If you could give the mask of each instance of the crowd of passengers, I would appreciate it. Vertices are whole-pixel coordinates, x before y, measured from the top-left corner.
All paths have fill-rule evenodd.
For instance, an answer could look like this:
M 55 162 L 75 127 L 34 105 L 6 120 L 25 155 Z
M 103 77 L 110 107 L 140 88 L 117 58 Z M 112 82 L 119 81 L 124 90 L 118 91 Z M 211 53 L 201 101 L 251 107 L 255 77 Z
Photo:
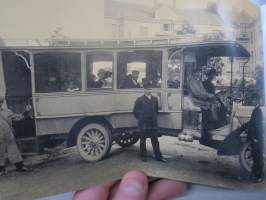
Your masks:
M 146 78 L 142 78 L 139 82 L 139 77 L 140 73 L 138 70 L 134 70 L 129 74 L 127 75 L 122 78 L 119 84 L 119 88 L 123 89 L 136 88 L 143 88 L 144 83 L 150 82 L 149 83 L 152 88 L 160 88 L 161 86 L 161 77 L 159 76 L 154 76 L 150 81 Z M 111 87 L 110 82 L 112 82 L 111 80 L 107 80 L 112 78 L 112 72 L 109 71 L 104 69 L 99 69 L 97 75 L 97 76 L 93 74 L 88 74 L 87 81 L 87 88 L 106 88 Z M 80 91 L 80 81 L 75 80 L 73 79 L 69 79 L 71 80 L 67 80 L 63 81 L 62 91 L 72 92 L 79 91 Z M 168 76 L 167 84 L 168 88 L 178 88 L 180 87 L 180 83 L 176 78 L 176 74 L 169 71 Z
M 160 88 L 161 86 L 161 78 L 158 76 L 153 76 L 151 80 L 147 80 L 147 78 L 142 78 L 140 82 L 139 79 L 140 72 L 137 70 L 132 70 L 132 72 L 121 79 L 121 81 L 119 84 L 119 88 L 123 89 L 136 88 L 142 88 L 145 82 L 146 84 L 148 81 L 152 88 Z M 94 74 L 90 74 L 88 75 L 87 86 L 89 88 L 104 88 L 106 87 L 108 82 L 107 79 L 112 77 L 112 73 L 101 68 L 98 72 L 98 79 Z M 169 73 L 168 80 L 167 82 L 168 88 L 178 88 L 180 87 L 180 83 L 176 78 L 175 74 L 173 73 Z

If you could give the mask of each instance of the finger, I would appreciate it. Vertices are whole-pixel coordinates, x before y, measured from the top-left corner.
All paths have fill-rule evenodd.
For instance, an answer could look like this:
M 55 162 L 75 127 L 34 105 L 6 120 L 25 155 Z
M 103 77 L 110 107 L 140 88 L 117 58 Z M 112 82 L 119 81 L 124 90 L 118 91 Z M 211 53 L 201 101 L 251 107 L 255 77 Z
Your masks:
M 146 199 L 151 200 L 163 200 L 168 199 L 175 196 L 183 194 L 186 190 L 187 189 L 187 185 L 186 183 L 169 180 L 163 179 L 161 180 L 159 180 L 151 184 L 149 191 L 148 198 Z
M 145 200 L 148 190 L 148 181 L 146 176 L 143 172 L 137 171 L 130 171 L 123 177 L 119 186 L 117 190 L 114 195 L 113 199 L 116 200 Z
M 110 189 L 114 183 L 113 182 L 109 183 L 105 183 L 107 184 L 91 187 L 90 188 L 79 191 L 74 194 L 73 200 L 107 200 L 108 198 Z
M 115 195 L 116 194 L 118 189 L 121 182 L 122 181 L 117 181 L 113 186 L 110 191 L 109 195 L 109 199 L 113 199 Z

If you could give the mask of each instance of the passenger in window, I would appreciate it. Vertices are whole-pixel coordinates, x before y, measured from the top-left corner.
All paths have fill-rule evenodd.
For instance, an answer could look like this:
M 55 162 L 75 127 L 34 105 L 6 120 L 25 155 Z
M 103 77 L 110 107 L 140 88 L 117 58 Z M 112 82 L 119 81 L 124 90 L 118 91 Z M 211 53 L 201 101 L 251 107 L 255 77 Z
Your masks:
M 75 82 L 75 81 L 72 80 L 71 82 L 70 80 L 67 88 L 67 92 L 73 92 L 81 90 L 80 89 Z
M 48 79 L 48 92 L 58 92 L 59 90 L 59 86 L 58 81 L 56 76 L 50 76 Z
M 47 92 L 59 92 L 60 90 L 60 81 L 58 77 L 59 77 L 59 73 L 57 69 L 61 68 L 59 67 L 53 67 L 55 68 L 51 68 L 49 73 L 48 80 L 47 88 Z
M 87 88 L 94 88 L 95 86 L 96 80 L 96 76 L 93 74 L 88 74 L 87 81 Z
M 112 72 L 106 71 L 104 69 L 100 69 L 98 72 L 98 80 L 95 82 L 94 87 L 95 88 L 101 88 L 108 87 L 108 83 L 106 79 L 111 78 L 112 74 Z
M 174 70 L 169 70 L 168 73 L 168 78 L 167 82 L 168 88 L 179 88 L 180 86 L 180 82 L 181 81 L 177 80 L 178 75 L 177 74 Z
M 143 86 L 147 84 L 151 84 L 150 83 L 147 78 L 142 78 L 142 86 Z
M 122 83 L 122 88 L 139 88 L 141 87 L 139 83 L 138 84 L 139 71 L 135 70 L 133 70 L 131 75 L 130 73 L 126 78 L 123 84 Z
M 161 86 L 161 80 L 160 75 L 157 75 L 156 77 L 155 75 L 151 81 L 151 87 L 154 88 L 160 88 Z

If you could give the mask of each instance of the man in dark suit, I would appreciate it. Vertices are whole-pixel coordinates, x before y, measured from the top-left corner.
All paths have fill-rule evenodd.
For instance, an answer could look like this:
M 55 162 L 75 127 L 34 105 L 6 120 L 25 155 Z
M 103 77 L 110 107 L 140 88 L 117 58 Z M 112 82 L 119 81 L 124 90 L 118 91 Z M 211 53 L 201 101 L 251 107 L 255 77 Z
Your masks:
M 262 182 L 264 178 L 265 174 L 264 173 L 264 162 L 263 153 L 265 149 L 264 143 L 265 139 L 263 127 L 263 113 L 260 107 L 260 103 L 262 103 L 258 101 L 261 100 L 260 95 L 258 95 L 260 94 L 254 95 L 254 103 L 258 103 L 254 110 L 253 111 L 249 122 L 248 123 L 248 132 L 247 130 L 249 142 L 250 140 L 251 142 L 251 155 L 253 159 L 252 173 L 252 177 L 251 177 L 254 181 L 255 182 Z
M 122 86 L 122 88 L 140 88 L 140 84 L 138 83 L 139 71 L 135 70 L 134 71 L 133 69 L 132 74 L 128 75 Z
M 158 133 L 157 117 L 158 113 L 158 99 L 151 94 L 151 88 L 146 83 L 144 86 L 145 92 L 144 90 L 144 95 L 138 98 L 135 103 L 133 112 L 135 117 L 138 121 L 138 126 L 140 133 L 140 155 L 143 162 L 147 161 L 146 139 L 150 137 L 156 160 L 160 161 L 165 162 L 160 151 L 158 137 L 162 136 Z

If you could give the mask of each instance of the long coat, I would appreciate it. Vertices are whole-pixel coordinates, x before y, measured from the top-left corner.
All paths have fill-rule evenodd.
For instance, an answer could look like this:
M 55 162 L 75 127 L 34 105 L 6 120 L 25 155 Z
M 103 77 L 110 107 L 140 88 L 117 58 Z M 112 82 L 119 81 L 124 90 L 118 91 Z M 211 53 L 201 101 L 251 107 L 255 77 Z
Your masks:
M 22 158 L 15 141 L 14 135 L 14 131 L 12 127 L 12 120 L 18 120 L 22 118 L 22 115 L 16 114 L 11 111 L 12 110 L 5 109 L 1 109 L 0 107 L 0 166 L 4 166 L 6 157 L 7 156 L 12 163 L 17 163 L 22 161 Z
M 133 113 L 135 117 L 138 121 L 138 126 L 139 130 L 143 137 L 144 136 L 148 137 L 155 136 L 160 136 L 157 131 L 158 127 L 157 121 L 158 109 L 158 99 L 152 95 L 150 99 L 147 96 L 143 95 L 137 99 L 134 106 Z

